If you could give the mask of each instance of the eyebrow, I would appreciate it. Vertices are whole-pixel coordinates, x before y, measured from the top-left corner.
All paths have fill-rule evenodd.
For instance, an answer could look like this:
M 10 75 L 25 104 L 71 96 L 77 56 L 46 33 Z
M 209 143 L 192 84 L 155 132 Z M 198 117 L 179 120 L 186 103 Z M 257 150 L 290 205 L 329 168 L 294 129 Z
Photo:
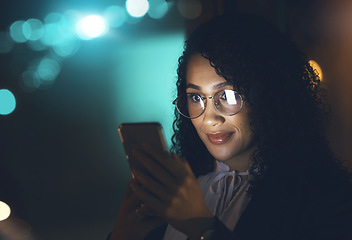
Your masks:
M 213 89 L 217 89 L 227 86 L 232 86 L 232 84 L 228 82 L 222 82 L 220 83 L 219 83 L 213 86 Z M 186 89 L 190 88 L 198 90 L 202 89 L 201 88 L 200 86 L 190 83 L 186 85 Z

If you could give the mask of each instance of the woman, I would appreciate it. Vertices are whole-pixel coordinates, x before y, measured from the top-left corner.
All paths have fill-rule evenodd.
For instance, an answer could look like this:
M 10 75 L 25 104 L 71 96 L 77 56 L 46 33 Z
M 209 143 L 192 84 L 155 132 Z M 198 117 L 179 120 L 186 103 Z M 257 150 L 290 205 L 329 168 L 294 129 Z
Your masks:
M 186 42 L 183 54 L 179 60 L 177 91 L 173 143 L 173 154 L 161 153 L 149 146 L 135 152 L 135 156 L 147 170 L 148 174 L 137 170 L 122 202 L 116 224 L 110 239 L 225 239 L 351 239 L 352 199 L 351 195 L 350 176 L 334 158 L 327 145 L 324 135 L 323 121 L 327 113 L 323 103 L 324 92 L 319 88 L 319 80 L 304 55 L 283 35 L 260 18 L 254 16 L 241 15 L 233 17 L 218 17 L 202 25 L 194 31 Z

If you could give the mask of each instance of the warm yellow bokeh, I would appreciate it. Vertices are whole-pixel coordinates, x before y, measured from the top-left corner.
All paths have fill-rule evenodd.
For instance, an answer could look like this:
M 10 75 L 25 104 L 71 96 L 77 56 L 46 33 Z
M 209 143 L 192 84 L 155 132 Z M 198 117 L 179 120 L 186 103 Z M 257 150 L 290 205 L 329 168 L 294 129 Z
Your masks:
M 5 203 L 1 201 L 0 202 L 0 221 L 2 221 L 6 219 L 10 216 L 11 210 L 9 206 Z
M 314 69 L 318 76 L 321 82 L 322 80 L 323 82 L 323 74 L 322 70 L 320 66 L 316 61 L 312 60 L 309 61 L 310 66 Z

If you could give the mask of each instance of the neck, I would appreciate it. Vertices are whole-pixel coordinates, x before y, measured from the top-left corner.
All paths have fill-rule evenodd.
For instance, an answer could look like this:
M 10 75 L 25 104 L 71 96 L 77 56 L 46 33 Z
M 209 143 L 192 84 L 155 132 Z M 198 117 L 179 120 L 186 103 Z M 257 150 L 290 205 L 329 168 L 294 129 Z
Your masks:
M 236 170 L 234 171 L 244 172 L 248 170 L 252 163 L 251 156 L 253 152 L 254 152 L 256 148 L 253 145 L 250 149 L 242 154 L 226 161 L 223 162 L 228 165 L 231 171 Z

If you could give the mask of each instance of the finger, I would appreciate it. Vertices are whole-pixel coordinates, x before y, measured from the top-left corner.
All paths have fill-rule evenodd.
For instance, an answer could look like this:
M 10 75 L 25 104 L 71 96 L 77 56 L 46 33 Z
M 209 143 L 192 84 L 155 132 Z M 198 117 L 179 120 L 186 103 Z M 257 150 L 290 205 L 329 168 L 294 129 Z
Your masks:
M 145 189 L 153 194 L 158 198 L 161 199 L 165 199 L 169 198 L 168 189 L 163 185 L 156 181 L 151 177 L 149 177 L 146 173 L 145 175 L 142 171 L 136 170 L 135 171 L 135 175 L 136 181 L 138 181 L 143 187 Z
M 158 215 L 160 216 L 160 212 L 161 214 L 164 208 L 163 205 L 163 202 L 152 194 L 147 191 L 137 184 L 134 184 L 132 188 L 137 197 L 140 199 Z
M 155 216 L 153 217 L 158 216 L 156 212 L 155 214 L 155 210 L 154 212 L 150 207 L 147 206 L 149 205 L 144 204 L 143 203 L 139 209 L 140 213 L 144 216 L 150 216 L 148 217 Z
M 174 161 L 179 163 L 181 166 L 182 164 L 182 166 L 185 171 L 185 172 L 193 174 L 193 171 L 190 166 L 188 162 L 185 160 L 181 158 L 176 154 L 175 153 L 171 153 L 171 157 L 174 158 Z
M 174 176 L 177 177 L 183 177 L 185 174 L 185 166 L 184 163 L 187 162 L 177 156 L 174 152 L 171 156 L 167 153 L 163 152 L 147 143 L 146 143 L 144 144 L 143 145 L 144 149 L 148 154 L 152 156 L 157 160 L 159 164 Z
M 172 182 L 174 182 L 173 176 L 164 168 L 156 161 L 154 159 L 151 155 L 147 154 L 144 152 L 139 151 L 135 151 L 134 150 L 133 155 L 138 162 L 143 165 L 147 172 L 152 176 L 158 181 L 163 184 L 166 185 L 172 184 Z
M 134 180 L 130 181 L 125 192 L 125 195 L 123 201 L 127 202 L 126 203 L 126 207 L 129 209 L 135 209 L 142 204 L 141 200 L 137 197 L 133 190 L 133 185 L 137 183 L 135 182 L 137 181 Z

